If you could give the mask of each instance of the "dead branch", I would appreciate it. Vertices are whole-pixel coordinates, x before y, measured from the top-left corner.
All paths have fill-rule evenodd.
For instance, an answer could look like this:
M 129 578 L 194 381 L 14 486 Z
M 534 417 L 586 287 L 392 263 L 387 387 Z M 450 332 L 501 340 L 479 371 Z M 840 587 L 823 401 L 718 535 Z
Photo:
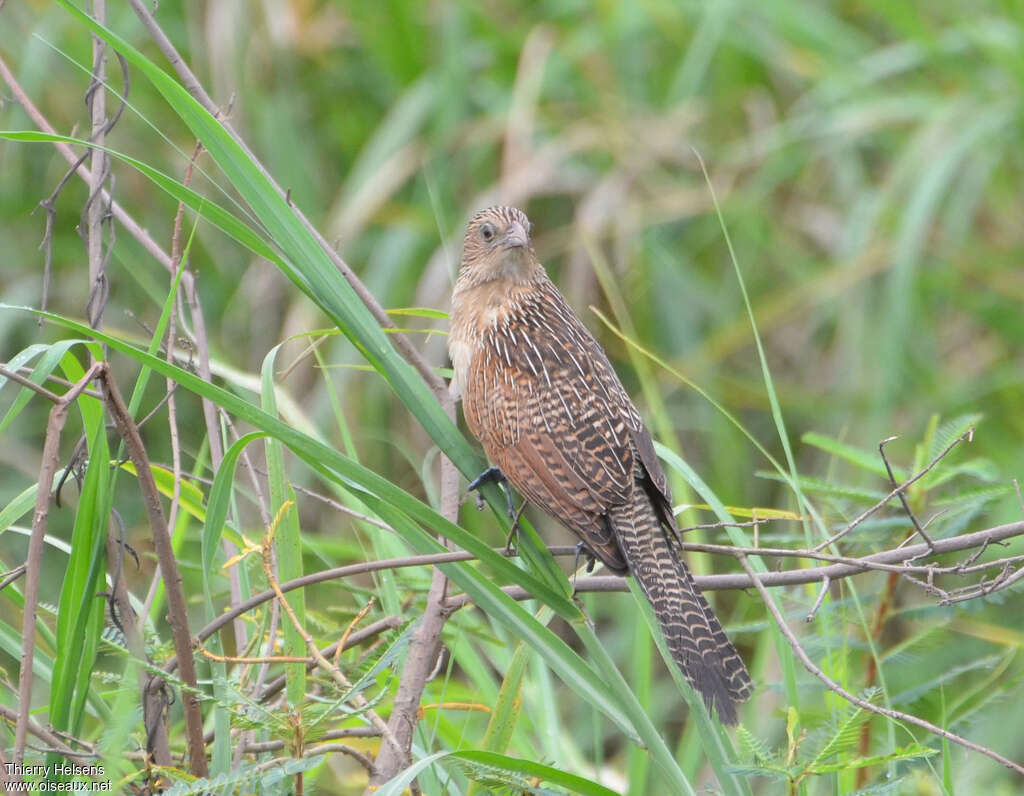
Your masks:
M 830 689 L 844 699 L 861 708 L 895 720 L 913 724 L 963 747 L 984 755 L 1000 763 L 1018 774 L 1024 775 L 1024 766 L 1014 762 L 990 749 L 910 714 L 873 704 L 852 694 L 830 678 L 813 663 L 802 647 L 762 582 L 764 575 L 756 573 L 745 556 L 740 556 L 739 561 L 764 602 L 780 630 L 786 638 L 794 653 L 804 666 Z
M 197 681 L 182 580 L 172 546 L 160 496 L 155 483 L 146 451 L 136 425 L 130 415 L 107 365 L 102 363 L 98 372 L 109 412 L 135 466 L 138 484 L 143 496 L 151 528 L 154 546 L 164 579 L 168 605 L 168 619 L 181 670 L 181 679 L 189 687 L 182 690 L 190 768 L 191 773 L 197 777 L 207 777 L 208 770 L 203 738 L 202 716 L 197 695 Z
M 31 709 L 38 597 L 44 539 L 46 533 L 49 504 L 54 479 L 59 463 L 60 434 L 66 422 L 68 409 L 101 369 L 101 365 L 93 364 L 77 384 L 58 399 L 50 411 L 44 443 L 32 528 L 27 556 L 22 635 L 22 651 L 19 675 L 19 709 L 16 723 L 13 762 L 19 766 L 23 764 L 25 747 Z

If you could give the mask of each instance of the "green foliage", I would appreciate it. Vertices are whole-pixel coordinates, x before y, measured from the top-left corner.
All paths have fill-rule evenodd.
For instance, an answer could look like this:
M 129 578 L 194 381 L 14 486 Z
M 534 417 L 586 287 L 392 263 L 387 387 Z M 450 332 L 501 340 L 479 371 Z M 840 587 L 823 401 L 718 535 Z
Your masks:
M 733 738 L 714 723 L 655 653 L 642 598 L 605 594 L 579 599 L 541 541 L 566 542 L 549 519 L 531 513 L 516 562 L 494 553 L 509 527 L 496 493 L 488 493 L 496 514 L 464 510 L 455 525 L 442 518 L 437 463 L 444 452 L 470 477 L 483 461 L 420 379 L 291 210 L 301 207 L 442 377 L 445 313 L 465 218 L 487 202 L 514 201 L 531 214 L 542 260 L 609 352 L 654 432 L 686 525 L 747 518 L 766 506 L 792 518 L 760 525 L 762 546 L 815 546 L 891 491 L 877 441 L 898 433 L 886 449 L 898 480 L 922 470 L 970 427 L 976 431 L 906 491 L 910 509 L 935 539 L 1021 519 L 1013 483 L 1024 435 L 1020 250 L 1024 25 L 1013 4 L 860 4 L 652 2 L 587 6 L 568 0 L 535 3 L 161 3 L 156 19 L 288 196 L 283 196 L 171 71 L 126 4 L 112 4 L 104 33 L 70 3 L 8 3 L 0 13 L 0 54 L 58 134 L 39 133 L 18 102 L 0 102 L 0 360 L 58 393 L 90 354 L 107 359 L 141 428 L 165 507 L 176 501 L 173 537 L 194 631 L 269 587 L 256 553 L 225 569 L 225 543 L 259 542 L 286 503 L 275 541 L 279 578 L 446 549 L 440 535 L 479 559 L 443 565 L 454 593 L 465 591 L 482 610 L 457 610 L 443 629 L 444 655 L 423 696 L 411 767 L 384 789 L 399 794 L 417 775 L 425 792 L 689 792 L 712 780 L 721 792 L 879 793 L 913 787 L 925 792 L 1010 792 L 1016 781 L 996 764 L 926 734 L 850 708 L 806 672 L 750 594 L 718 591 L 712 599 L 759 685 Z M 43 560 L 32 719 L 93 743 L 115 788 L 143 783 L 145 735 L 136 674 L 161 672 L 174 651 L 135 472 L 90 395 L 74 406 L 62 440 L 62 470 L 80 436 L 89 454 L 51 507 Z M 297 760 L 335 729 L 366 728 L 367 714 L 344 700 L 356 691 L 387 717 L 431 581 L 426 566 L 362 573 L 288 592 L 290 603 L 321 648 L 380 620 L 399 620 L 338 657 L 350 689 L 301 663 L 250 664 L 197 659 L 213 767 L 203 782 L 176 768 L 162 771 L 175 793 L 292 792 L 301 775 L 307 792 L 360 793 L 367 777 L 354 756 L 334 750 Z M 793 628 L 816 606 L 800 640 L 819 667 L 849 690 L 921 716 L 1020 760 L 1024 747 L 1004 729 L 1015 724 L 1024 673 L 1020 586 L 945 607 L 917 583 L 868 572 L 834 585 L 817 605 L 817 586 L 771 591 Z M 198 379 L 197 321 L 185 277 L 172 278 L 119 221 L 108 275 L 111 293 L 101 334 L 80 323 L 90 289 L 78 227 L 87 189 L 72 179 L 55 202 L 48 322 L 11 307 L 40 304 L 42 213 L 29 214 L 64 175 L 54 142 L 84 146 L 91 29 L 114 41 L 129 65 L 129 106 L 107 137 L 118 202 L 166 250 L 179 201 L 186 209 L 180 236 L 203 317 L 214 384 Z M 48 401 L 0 375 L 0 569 L 21 564 L 35 500 Z M 263 602 L 203 642 L 215 656 L 303 655 L 304 642 L 285 617 Z M 135 660 L 104 616 L 104 537 L 114 517 L 141 563 L 125 558 L 123 577 L 143 622 L 148 660 Z M 851 557 L 897 546 L 914 531 L 895 497 L 833 549 Z M 0 591 L 0 656 L 12 683 L 20 662 L 21 581 Z M 170 675 L 169 739 L 175 756 L 184 748 L 180 679 Z M 751 544 L 751 528 L 687 531 L 684 540 Z M 690 556 L 696 573 L 737 571 L 725 556 Z M 166 363 L 166 331 L 176 305 L 177 359 Z M 196 136 L 206 147 L 187 186 L 183 176 Z M 342 742 L 372 758 L 380 740 L 348 737 Z M 499 589 L 521 584 L 536 598 L 520 606 Z M 260 689 L 281 677 L 283 702 L 264 701 Z M 122 87 L 117 58 L 107 58 L 109 91 Z M 990 546 L 975 564 L 1020 552 Z M 240 741 L 284 746 L 242 754 Z M 165 379 L 175 384 L 172 434 Z
M 923 759 L 938 754 L 936 750 L 915 743 L 894 749 L 882 755 L 861 755 L 856 748 L 864 725 L 874 715 L 859 707 L 848 705 L 831 721 L 824 725 L 811 728 L 804 727 L 797 710 L 791 706 L 787 713 L 787 745 L 774 751 L 743 727 L 738 728 L 737 737 L 742 753 L 749 757 L 752 765 L 732 767 L 733 772 L 747 776 L 767 777 L 773 780 L 786 783 L 788 793 L 798 793 L 806 781 L 820 775 L 849 773 L 866 767 Z M 866 692 L 862 697 L 870 701 L 877 692 Z M 894 787 L 899 780 L 894 780 L 888 785 Z

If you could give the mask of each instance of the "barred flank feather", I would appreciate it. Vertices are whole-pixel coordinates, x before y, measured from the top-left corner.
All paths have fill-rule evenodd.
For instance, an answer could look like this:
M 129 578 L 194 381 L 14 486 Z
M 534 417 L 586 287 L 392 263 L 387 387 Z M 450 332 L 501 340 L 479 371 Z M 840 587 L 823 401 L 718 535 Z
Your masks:
M 647 429 L 599 344 L 576 316 L 536 260 L 529 245 L 529 222 L 519 210 L 493 207 L 476 215 L 469 225 L 453 306 L 449 347 L 467 422 L 492 461 L 526 498 L 564 523 L 612 572 L 634 575 L 653 608 L 673 657 L 687 679 L 726 724 L 737 721 L 735 704 L 748 698 L 753 687 L 744 664 L 679 556 L 671 495 Z

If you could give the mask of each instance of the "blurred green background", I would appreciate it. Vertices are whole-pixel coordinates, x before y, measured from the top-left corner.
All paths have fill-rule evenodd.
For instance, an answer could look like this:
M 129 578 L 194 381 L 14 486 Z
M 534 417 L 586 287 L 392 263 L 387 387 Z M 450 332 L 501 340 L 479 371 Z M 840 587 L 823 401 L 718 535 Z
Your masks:
M 1018 2 L 635 2 L 357 2 L 192 0 L 161 4 L 157 17 L 235 128 L 385 306 L 447 309 L 466 220 L 477 208 L 500 202 L 522 207 L 533 220 L 537 252 L 571 303 L 603 342 L 644 412 L 650 409 L 626 347 L 587 307 L 619 312 L 632 337 L 715 396 L 779 459 L 782 454 L 743 297 L 695 150 L 705 160 L 746 285 L 799 469 L 806 476 L 882 491 L 883 480 L 800 441 L 811 430 L 869 451 L 884 437 L 900 435 L 888 453 L 908 468 L 931 420 L 980 414 L 973 444 L 956 455 L 972 464 L 946 492 L 999 486 L 961 518 L 975 529 L 1021 518 L 1009 481 L 1024 472 L 1024 234 L 1024 5 Z M 271 347 L 295 334 L 326 326 L 323 316 L 274 268 L 200 223 L 191 250 L 219 377 L 241 389 Z M 430 496 L 435 484 L 429 441 L 377 374 L 364 372 L 356 349 L 335 336 L 321 347 L 328 371 L 305 358 L 283 383 L 309 422 L 340 447 L 325 377 L 333 383 L 362 462 L 414 493 Z M 89 41 L 63 10 L 44 0 L 27 0 L 0 9 L 0 54 L 58 132 L 84 134 Z M 794 508 L 788 489 L 756 474 L 768 464 L 723 415 L 669 373 L 653 367 L 662 441 L 681 452 L 728 505 Z M 54 189 L 66 167 L 49 145 L 0 142 L 0 287 L 5 303 L 40 305 L 43 215 L 32 210 Z M 194 143 L 180 119 L 135 75 L 125 111 L 107 144 L 180 178 Z M 166 295 L 167 275 L 127 234 L 117 233 L 106 328 L 143 339 Z M 87 190 L 72 180 L 57 203 L 50 309 L 82 318 L 88 287 L 84 249 L 75 229 Z M 0 502 L 35 479 L 46 406 L 0 445 Z M 132 170 L 117 164 L 115 196 L 168 249 L 175 205 Z M 1 358 L 57 334 L 16 313 L 0 312 Z M 162 65 L 162 58 L 125 4 L 113 3 L 108 24 Z M 303 529 L 341 557 L 360 553 L 311 514 Z M 6 89 L 0 107 L 0 129 L 34 129 Z M 198 403 L 182 401 L 184 444 L 195 450 L 201 437 Z M 853 512 L 851 494 L 817 493 L 828 520 Z M 1024 621 L 1004 603 L 984 616 L 1021 639 Z M 434 364 L 446 365 L 442 334 L 415 338 Z M 632 635 L 613 621 L 601 626 L 610 648 L 629 647 Z M 985 761 L 984 786 L 1007 788 L 1010 776 Z M 193 187 L 226 203 L 213 175 L 195 177 Z M 483 515 L 464 518 L 498 544 L 500 532 Z M 588 253 L 599 253 L 613 276 L 602 288 Z M 444 330 L 447 321 L 412 317 L 401 323 Z M 166 440 L 154 436 L 150 456 L 167 457 Z M 535 518 L 550 539 L 564 539 L 550 521 Z M 1000 736 L 984 726 L 971 729 L 983 742 Z M 285 349 L 294 357 L 308 344 L 302 339 Z M 110 60 L 111 84 L 121 84 L 116 61 Z M 587 606 L 599 616 L 608 606 L 591 599 Z M 937 512 L 922 495 L 924 518 Z
M 1020 464 L 1024 272 L 1021 268 L 1021 90 L 1024 68 L 1019 3 L 981 5 L 857 3 L 437 3 L 193 2 L 161 8 L 160 21 L 250 145 L 387 307 L 419 305 L 446 309 L 467 215 L 496 200 L 521 205 L 534 220 L 539 254 L 578 311 L 600 332 L 586 305 L 604 302 L 583 244 L 589 238 L 606 254 L 641 341 L 728 404 L 768 444 L 773 435 L 748 320 L 692 146 L 708 163 L 749 289 L 790 430 L 820 430 L 868 447 L 892 433 L 915 437 L 931 414 L 984 413 L 975 444 L 1006 469 Z M 317 324 L 307 305 L 272 268 L 248 260 L 202 225 L 192 254 L 219 355 L 235 367 L 253 370 L 271 344 Z M 25 88 L 61 133 L 85 127 L 81 73 L 68 58 L 88 63 L 88 46 L 63 11 L 41 1 L 4 8 L 0 47 Z M 41 216 L 31 212 L 65 169 L 48 146 L 2 144 L 3 292 L 7 301 L 39 304 Z M 688 453 L 731 502 L 769 501 L 771 487 L 737 475 L 760 467 L 749 447 L 702 401 L 665 379 L 665 398 Z M 193 141 L 141 82 L 109 143 L 180 177 Z M 125 311 L 151 316 L 165 278 L 123 234 L 115 251 L 109 323 L 129 327 Z M 51 307 L 82 312 L 82 249 L 73 231 L 85 188 L 71 182 L 58 206 Z M 137 219 L 167 246 L 174 204 L 154 202 L 145 180 L 120 167 L 116 194 Z M 349 408 L 364 430 L 401 428 L 369 376 L 338 373 L 339 381 L 360 383 Z M 112 26 L 159 60 L 129 9 L 113 4 Z M 32 128 L 14 102 L 4 103 L 4 127 Z M 30 334 L 10 316 L 2 319 L 4 336 Z M 444 346 L 436 336 L 425 347 L 440 365 Z M 622 345 L 601 332 L 613 358 L 622 360 Z M 315 417 L 322 389 L 302 400 Z

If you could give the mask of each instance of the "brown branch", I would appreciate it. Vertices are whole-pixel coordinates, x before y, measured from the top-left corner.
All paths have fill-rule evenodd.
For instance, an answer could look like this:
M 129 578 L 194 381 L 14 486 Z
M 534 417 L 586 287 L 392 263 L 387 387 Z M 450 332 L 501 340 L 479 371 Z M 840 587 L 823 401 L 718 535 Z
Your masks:
M 43 546 L 46 533 L 49 504 L 54 479 L 59 463 L 60 434 L 66 422 L 69 406 L 103 368 L 95 363 L 77 384 L 57 400 L 50 411 L 44 443 L 31 533 L 26 561 L 26 577 L 24 599 L 21 664 L 19 674 L 19 707 L 15 730 L 13 762 L 20 766 L 23 762 L 31 708 L 37 613 Z
M 86 312 L 90 326 L 95 329 L 100 329 L 109 293 L 109 283 L 106 272 L 106 257 L 103 250 L 103 224 L 108 214 L 103 196 L 105 183 L 110 179 L 109 157 L 102 148 L 105 144 L 107 128 L 106 103 L 106 69 L 107 45 L 101 38 L 93 34 L 92 39 L 93 64 L 90 85 L 86 93 L 87 103 L 90 109 L 92 128 L 90 140 L 96 146 L 90 150 L 91 177 L 89 197 L 86 202 L 87 221 L 85 225 L 89 270 L 89 287 L 87 308 Z M 92 0 L 93 18 L 101 25 L 106 25 L 106 0 Z
M 125 545 L 123 535 L 123 527 L 120 522 L 110 522 L 107 539 L 107 561 L 116 563 L 111 578 L 110 612 L 113 622 L 121 631 L 124 636 L 127 648 L 136 661 L 148 661 L 144 640 L 136 619 L 122 573 Z M 160 766 L 171 766 L 173 762 L 170 751 L 166 720 L 166 701 L 164 697 L 165 681 L 144 667 L 138 666 L 137 672 L 140 700 L 143 707 L 143 723 L 145 728 L 147 761 Z
M 849 702 L 863 709 L 895 720 L 913 724 L 963 747 L 987 756 L 1020 775 L 1024 775 L 1024 767 L 990 749 L 910 714 L 875 705 L 847 691 L 813 663 L 790 628 L 762 582 L 764 575 L 756 573 L 745 556 L 739 556 L 739 562 L 761 597 L 780 630 L 786 638 L 794 653 L 804 666 L 828 688 Z
M 911 508 L 906 496 L 906 489 L 898 491 L 898 497 L 905 511 L 918 534 L 928 545 L 931 550 L 934 546 L 932 540 L 921 525 Z M 892 468 L 885 453 L 885 444 L 899 438 L 893 435 L 879 442 L 878 449 L 886 470 L 891 488 L 896 489 L 898 485 Z M 952 443 L 940 457 L 945 455 L 958 442 L 966 437 L 970 440 L 973 435 L 973 427 L 967 433 Z M 861 774 L 865 773 L 867 769 L 861 769 Z
M 823 582 L 825 578 L 836 580 L 874 569 L 904 571 L 928 571 L 930 567 L 895 567 L 899 562 L 909 560 L 928 550 L 927 545 L 908 546 L 878 553 L 858 559 L 832 556 L 812 551 L 763 548 L 742 549 L 718 545 L 684 544 L 682 549 L 697 552 L 710 552 L 734 556 L 747 555 L 799 558 L 803 557 L 827 561 L 840 561 L 829 566 L 796 569 L 767 573 L 762 576 L 762 584 L 773 587 Z M 385 570 L 476 560 L 474 555 L 464 551 L 418 555 L 364 562 L 315 572 L 280 584 L 282 592 L 333 580 Z M 1024 520 L 946 539 L 935 540 L 935 554 L 958 552 L 1024 535 Z M 266 590 L 224 613 L 197 632 L 197 639 L 204 640 L 234 619 L 274 597 L 273 591 Z M 695 575 L 698 587 L 703 591 L 750 589 L 753 584 L 745 574 Z M 577 592 L 615 592 L 629 590 L 625 580 L 618 576 L 593 576 L 576 579 L 575 585 Z M 450 597 L 446 606 L 455 611 L 473 602 L 466 594 Z M 576 545 L 550 546 L 548 551 L 555 556 L 576 555 Z M 533 598 L 523 587 L 504 587 L 505 592 L 517 600 Z M 177 664 L 173 657 L 163 668 L 171 673 Z M 940 574 L 956 574 L 957 566 L 943 568 Z M 511 555 L 503 546 L 493 551 L 503 555 Z
M 182 275 L 181 282 L 194 328 L 185 330 L 198 353 L 198 371 L 201 378 L 212 383 L 208 341 L 204 317 L 197 293 L 194 274 L 187 269 Z M 99 197 L 118 223 L 161 265 L 171 273 L 174 267 L 171 256 L 154 239 L 104 188 L 99 192 Z M 13 97 L 40 130 L 50 135 L 59 135 L 55 129 L 23 90 L 4 60 L 0 56 L 0 76 L 11 91 Z M 216 407 L 210 400 L 202 397 L 201 402 L 210 448 L 212 468 L 216 471 L 223 457 Z M 64 159 L 73 166 L 74 172 L 88 185 L 93 185 L 93 175 L 91 170 L 84 166 L 69 144 L 54 141 L 54 146 Z
M 90 755 L 78 753 L 53 732 L 41 726 L 30 718 L 26 722 L 27 732 L 49 745 L 53 750 L 72 762 L 84 765 L 96 762 Z M 0 704 L 0 715 L 7 723 L 16 723 L 21 719 L 22 711 Z
M 393 704 L 388 726 L 401 745 L 397 748 L 383 744 L 372 768 L 367 790 L 368 794 L 398 774 L 409 759 L 413 734 L 419 715 L 418 711 L 424 690 L 440 651 L 442 629 L 451 611 L 447 604 L 448 580 L 440 568 L 435 567 L 422 618 L 411 638 Z M 441 457 L 441 514 L 452 523 L 457 522 L 460 502 L 460 488 L 459 475 L 453 463 L 446 457 Z M 446 390 L 444 407 L 449 417 L 454 420 L 454 401 Z
M 335 651 L 332 657 L 335 667 L 339 664 L 340 657 L 346 646 L 349 638 L 356 627 L 368 614 L 376 602 L 375 598 L 371 597 L 364 607 L 360 609 L 346 627 L 338 641 L 335 645 Z
M 153 477 L 145 447 L 108 367 L 104 364 L 99 372 L 108 410 L 135 466 L 138 484 L 144 499 L 160 569 L 164 579 L 172 637 L 181 671 L 181 678 L 188 688 L 182 688 L 182 695 L 191 773 L 197 777 L 207 777 L 208 770 L 203 738 L 202 718 L 197 691 L 197 680 L 181 574 L 178 568 L 159 493 Z
M 108 205 L 114 217 L 131 236 L 165 268 L 170 269 L 170 256 L 161 248 L 147 231 L 141 227 L 121 205 L 112 199 L 107 191 L 103 189 L 101 196 L 104 203 Z M 4 60 L 0 55 L 0 77 L 8 87 L 16 101 L 41 131 L 51 135 L 58 135 L 56 131 L 23 90 Z M 54 147 L 69 164 L 78 164 L 75 168 L 75 173 L 87 184 L 92 184 L 92 172 L 80 162 L 71 146 L 63 142 L 53 142 Z
M 0 366 L 0 376 L 20 384 L 24 387 L 30 389 L 55 404 L 61 402 L 61 396 L 36 383 L 14 371 L 10 370 L 4 366 Z
M 765 586 L 778 587 L 822 582 L 827 578 L 833 581 L 875 569 L 913 571 L 919 568 L 891 566 L 899 562 L 913 560 L 929 551 L 925 543 L 872 554 L 861 559 L 842 559 L 851 563 L 836 563 L 828 566 L 777 571 L 760 575 L 760 583 Z M 936 540 L 934 552 L 938 554 L 955 552 L 1024 535 L 1024 520 L 942 540 Z M 822 556 L 811 551 L 793 550 L 788 551 L 757 548 L 734 548 L 725 546 L 683 544 L 685 550 L 711 551 L 739 558 L 749 555 L 777 557 L 816 557 Z M 756 584 L 745 574 L 695 575 L 695 582 L 702 591 L 731 590 L 747 590 Z M 575 591 L 580 592 L 623 592 L 629 589 L 622 577 L 611 575 L 580 578 L 575 581 Z M 534 595 L 520 586 L 506 586 L 501 589 L 515 600 L 533 599 Z M 455 610 L 471 605 L 472 601 L 467 594 L 461 594 L 449 600 L 449 606 Z M 956 574 L 956 566 L 943 569 L 940 574 Z M 919 567 L 926 572 L 929 567 Z
M 2 579 L 0 579 L 0 590 L 2 590 L 25 574 L 27 570 L 27 565 L 24 563 L 5 573 L 4 572 Z
M 303 756 L 307 758 L 332 752 L 339 752 L 348 755 L 358 762 L 368 772 L 374 771 L 374 762 L 368 756 L 352 747 L 345 744 L 320 744 L 322 745 L 313 746 L 304 751 Z
M 313 573 L 279 584 L 279 588 L 283 593 L 319 583 L 383 570 L 475 559 L 472 554 L 464 552 L 452 552 L 373 561 L 329 569 Z M 238 617 L 258 606 L 273 599 L 276 593 L 269 589 L 255 595 L 242 603 L 221 614 L 196 633 L 196 638 L 203 641 Z M 177 665 L 177 657 L 170 659 L 164 668 L 167 673 L 173 672 Z

